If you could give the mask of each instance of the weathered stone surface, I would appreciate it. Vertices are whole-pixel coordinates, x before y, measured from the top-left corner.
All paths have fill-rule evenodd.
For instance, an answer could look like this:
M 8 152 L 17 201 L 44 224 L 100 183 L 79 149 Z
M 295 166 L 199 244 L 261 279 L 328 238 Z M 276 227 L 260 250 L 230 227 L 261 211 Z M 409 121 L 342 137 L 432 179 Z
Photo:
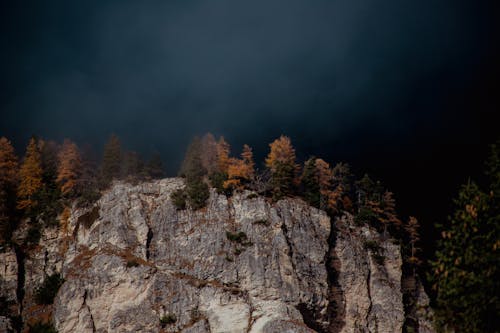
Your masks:
M 14 250 L 9 248 L 4 252 L 0 253 L 0 297 L 4 297 L 6 301 L 17 302 L 17 297 L 16 293 L 18 281 L 18 268 L 16 256 Z
M 117 183 L 105 193 L 95 206 L 83 209 L 74 208 L 67 222 L 60 229 L 47 229 L 42 236 L 40 246 L 28 252 L 24 263 L 26 293 L 23 312 L 26 322 L 43 311 L 33 304 L 33 291 L 50 273 L 59 272 L 66 279 L 52 306 L 46 309 L 59 332 L 188 332 L 192 333 L 219 332 L 402 332 L 404 312 L 401 288 L 401 256 L 399 247 L 370 228 L 354 225 L 352 216 L 347 215 L 335 221 L 334 237 L 330 238 L 331 222 L 327 214 L 298 199 L 288 198 L 275 203 L 246 191 L 228 198 L 212 191 L 206 208 L 197 211 L 187 210 L 177 211 L 170 201 L 170 193 L 184 186 L 183 179 L 172 178 L 135 185 Z M 422 311 L 428 306 L 422 293 Z M 371 248 L 375 242 L 380 250 Z M 422 312 L 422 318 L 428 318 L 427 313 Z
M 327 240 L 330 230 L 330 220 L 324 212 L 308 206 L 301 200 L 287 199 L 273 205 L 260 197 L 247 200 L 248 193 L 236 195 L 230 199 L 213 191 L 206 208 L 195 212 L 190 210 L 177 211 L 170 201 L 170 193 L 184 185 L 181 179 L 168 179 L 134 186 L 117 184 L 100 199 L 94 221 L 88 221 L 89 212 L 75 211 L 69 222 L 69 231 L 76 236 L 74 245 L 68 250 L 63 270 L 66 281 L 58 295 L 54 309 L 55 324 L 60 332 L 82 331 L 95 329 L 96 332 L 129 331 L 157 332 L 161 327 L 160 318 L 175 315 L 175 322 L 162 325 L 164 331 L 256 332 L 270 331 L 271 323 L 289 321 L 286 327 L 304 326 L 301 314 L 294 307 L 301 302 L 323 310 L 328 304 L 328 292 L 325 256 L 328 250 Z M 241 235 L 231 241 L 231 235 Z
M 392 243 L 390 239 L 385 239 L 368 227 L 359 227 L 354 225 L 352 216 L 346 215 L 336 221 L 337 231 L 335 246 L 332 255 L 335 259 L 335 268 L 338 273 L 338 284 L 337 297 L 340 316 L 336 319 L 343 324 L 336 327 L 342 332 L 401 332 L 404 321 L 404 313 L 403 298 L 401 290 L 401 272 L 402 260 L 399 246 Z M 378 247 L 378 251 L 374 249 Z

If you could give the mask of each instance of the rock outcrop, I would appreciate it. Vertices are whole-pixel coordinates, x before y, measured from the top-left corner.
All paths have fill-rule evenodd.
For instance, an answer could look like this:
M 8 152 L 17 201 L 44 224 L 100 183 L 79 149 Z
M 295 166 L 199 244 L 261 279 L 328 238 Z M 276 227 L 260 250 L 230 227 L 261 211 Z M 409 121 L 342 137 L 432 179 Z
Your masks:
M 105 193 L 94 207 L 74 210 L 60 229 L 48 229 L 43 233 L 40 245 L 28 253 L 23 264 L 25 297 L 20 301 L 17 294 L 17 263 L 11 251 L 1 254 L 6 267 L 0 273 L 1 293 L 23 303 L 22 312 L 25 323 L 49 314 L 59 332 L 372 332 L 401 332 L 405 318 L 401 281 L 402 260 L 399 246 L 370 228 L 355 226 L 352 216 L 346 215 L 332 222 L 326 213 L 310 206 L 300 199 L 288 198 L 274 203 L 251 192 L 238 193 L 229 198 L 212 191 L 206 208 L 196 211 L 175 209 L 170 200 L 171 193 L 184 186 L 183 179 L 173 178 L 136 185 L 117 183 Z M 33 292 L 47 276 L 56 271 L 66 279 L 58 292 L 53 305 L 42 307 L 33 304 Z M 421 326 L 428 327 L 424 317 Z

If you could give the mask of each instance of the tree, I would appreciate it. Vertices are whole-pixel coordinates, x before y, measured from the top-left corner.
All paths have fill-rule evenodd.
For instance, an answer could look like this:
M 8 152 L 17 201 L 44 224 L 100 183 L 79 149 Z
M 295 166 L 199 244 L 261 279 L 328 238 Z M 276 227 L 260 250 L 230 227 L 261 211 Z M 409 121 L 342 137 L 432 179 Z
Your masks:
M 163 163 L 161 157 L 159 153 L 155 152 L 156 153 L 153 153 L 146 166 L 146 171 L 147 175 L 153 179 L 160 179 L 164 177 L 165 175 Z
M 89 145 L 83 147 L 81 155 L 82 155 L 82 169 L 80 182 L 81 186 L 81 193 L 79 199 L 79 204 L 83 206 L 91 204 L 95 202 L 100 196 L 98 178 L 99 176 L 98 171 L 98 167 L 97 156 L 93 150 Z
M 123 155 L 123 160 L 121 168 L 121 178 L 125 179 L 129 181 L 132 181 L 145 178 L 146 174 L 144 163 L 137 152 L 133 151 L 126 151 Z
M 218 171 L 218 154 L 217 150 L 218 146 L 214 136 L 210 133 L 206 133 L 203 137 L 201 141 L 201 156 L 202 164 L 206 171 L 207 171 L 208 175 L 212 175 L 214 173 Z
M 204 181 L 204 176 L 206 175 L 206 171 L 203 166 L 201 158 L 201 140 L 196 136 L 192 141 L 187 150 L 181 169 L 180 174 L 186 178 L 186 192 L 190 206 L 195 210 L 204 207 L 209 196 L 209 190 L 208 186 Z
M 40 153 L 41 159 L 42 177 L 44 185 L 47 190 L 57 190 L 58 185 L 57 184 L 59 157 L 60 146 L 57 143 L 51 140 L 47 140 L 39 139 L 37 142 Z
M 10 238 L 10 234 L 13 228 L 12 221 L 15 208 L 15 195 L 18 182 L 18 177 L 19 169 L 18 160 L 10 141 L 6 137 L 1 137 L 0 140 L 0 244 Z
M 77 145 L 69 139 L 65 139 L 58 155 L 59 162 L 56 182 L 60 185 L 61 191 L 64 196 L 72 197 L 80 193 L 80 181 L 82 166 L 81 156 Z
M 332 186 L 335 192 L 337 192 L 339 197 L 341 198 L 338 204 L 343 210 L 352 212 L 353 206 L 352 201 L 350 197 L 352 189 L 351 188 L 352 176 L 349 165 L 341 162 L 336 164 L 332 170 Z
M 105 145 L 104 150 L 101 168 L 101 180 L 100 182 L 102 187 L 105 188 L 113 181 L 111 180 L 117 179 L 120 177 L 122 161 L 122 155 L 121 144 L 119 138 L 114 134 L 112 134 Z
M 418 258 L 416 254 L 420 250 L 417 246 L 420 239 L 419 230 L 420 226 L 418 221 L 414 216 L 410 216 L 407 223 L 404 227 L 409 239 L 410 249 L 410 256 L 408 259 L 409 263 L 414 266 L 413 275 L 415 275 L 415 266 L 419 264 L 420 260 Z
M 498 208 L 500 169 L 499 149 L 498 145 L 493 145 L 491 153 L 487 163 L 486 173 L 489 181 L 487 191 L 482 191 L 478 185 L 471 181 L 462 186 L 454 202 L 454 210 L 446 226 L 437 226 L 441 231 L 442 239 L 437 243 L 436 259 L 431 262 L 433 287 L 437 293 L 437 312 L 438 324 L 458 332 L 493 332 L 498 329 L 497 321 L 500 316 L 500 212 Z
M 230 146 L 225 140 L 223 136 L 221 136 L 217 144 L 217 159 L 218 171 L 227 174 L 228 169 L 230 162 L 229 158 L 230 150 Z
M 201 160 L 201 156 L 202 146 L 200 138 L 196 135 L 192 140 L 187 149 L 185 155 L 183 162 L 179 171 L 179 176 L 184 177 L 188 177 L 188 173 L 191 177 L 196 176 L 202 176 L 206 174 L 206 171 L 203 167 Z
M 316 175 L 316 157 L 310 157 L 304 164 L 304 168 L 301 177 L 301 190 L 305 201 L 311 205 L 318 208 L 320 207 L 320 191 L 319 182 Z
M 390 227 L 394 235 L 397 235 L 400 230 L 402 224 L 401 220 L 397 217 L 395 200 L 393 196 L 393 193 L 389 191 L 385 191 L 382 197 L 381 205 L 382 209 L 382 212 L 379 217 L 379 221 L 381 222 L 384 227 L 384 234 L 387 230 Z
M 298 166 L 295 161 L 296 160 L 295 151 L 291 143 L 291 140 L 287 137 L 282 135 L 282 136 L 274 141 L 270 145 L 270 151 L 265 161 L 266 165 L 271 171 L 271 181 L 273 189 L 273 195 L 274 199 L 279 199 L 285 196 L 293 193 L 296 181 L 296 177 Z
M 18 202 L 17 207 L 20 209 L 30 210 L 36 207 L 37 203 L 36 196 L 43 186 L 42 177 L 41 158 L 36 139 L 32 137 L 29 142 L 24 159 L 20 169 L 20 182 L 17 193 L 18 197 Z
M 241 159 L 231 158 L 229 160 L 229 165 L 227 171 L 227 179 L 223 185 L 225 189 L 233 189 L 242 190 L 253 178 L 255 173 L 254 166 L 252 149 L 247 145 L 245 144 L 241 155 Z

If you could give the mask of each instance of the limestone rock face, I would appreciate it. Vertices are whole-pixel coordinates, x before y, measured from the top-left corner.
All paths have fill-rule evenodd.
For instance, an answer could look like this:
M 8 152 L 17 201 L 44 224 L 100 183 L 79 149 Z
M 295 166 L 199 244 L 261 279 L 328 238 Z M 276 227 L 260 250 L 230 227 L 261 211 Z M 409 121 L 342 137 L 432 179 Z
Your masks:
M 16 293 L 18 282 L 18 268 L 16 255 L 13 249 L 8 249 L 4 252 L 0 253 L 0 297 L 4 297 L 6 301 L 13 302 L 17 302 L 17 297 Z
M 175 332 L 184 330 L 191 332 L 250 332 L 309 331 L 296 305 L 301 304 L 313 309 L 319 309 L 318 318 L 327 319 L 328 293 L 326 258 L 331 221 L 325 213 L 309 206 L 300 200 L 291 199 L 283 200 L 273 205 L 261 197 L 249 198 L 250 193 L 237 194 L 229 199 L 212 191 L 207 207 L 198 211 L 177 211 L 169 199 L 172 192 L 184 185 L 181 179 L 167 179 L 161 181 L 133 186 L 118 183 L 98 201 L 98 214 L 88 211 L 75 211 L 69 221 L 69 232 L 75 235 L 74 243 L 68 249 L 62 271 L 66 281 L 59 292 L 54 307 L 54 320 L 59 332 L 130 332 L 138 330 L 144 332 Z
M 367 227 L 356 227 L 351 216 L 345 216 L 337 220 L 336 227 L 338 228 L 335 246 L 331 251 L 334 267 L 338 274 L 338 284 L 335 289 L 338 311 L 339 315 L 334 323 L 340 332 L 401 332 L 405 318 L 401 285 L 401 272 L 402 260 L 399 246 L 395 244 L 389 239 L 384 239 L 381 235 Z
M 60 229 L 45 229 L 39 247 L 29 251 L 22 263 L 16 263 L 15 253 L 1 253 L 0 295 L 10 295 L 16 302 L 17 265 L 22 265 L 24 272 L 24 295 L 22 312 L 24 324 L 48 314 L 59 332 L 186 332 L 192 333 L 221 332 L 305 332 L 401 332 L 405 318 L 401 282 L 402 260 L 399 245 L 370 228 L 355 226 L 352 216 L 346 215 L 332 222 L 326 213 L 310 206 L 300 199 L 288 198 L 275 203 L 249 192 L 236 194 L 229 198 L 212 190 L 206 207 L 200 210 L 176 210 L 170 199 L 171 193 L 185 185 L 182 179 L 172 178 L 135 185 L 117 183 L 101 197 L 95 206 L 83 209 L 73 208 L 69 218 Z M 33 303 L 33 293 L 46 277 L 57 271 L 65 280 L 51 307 L 39 307 Z M 425 294 L 422 288 L 421 309 L 427 308 Z M 425 328 L 426 323 L 423 318 L 420 327 Z

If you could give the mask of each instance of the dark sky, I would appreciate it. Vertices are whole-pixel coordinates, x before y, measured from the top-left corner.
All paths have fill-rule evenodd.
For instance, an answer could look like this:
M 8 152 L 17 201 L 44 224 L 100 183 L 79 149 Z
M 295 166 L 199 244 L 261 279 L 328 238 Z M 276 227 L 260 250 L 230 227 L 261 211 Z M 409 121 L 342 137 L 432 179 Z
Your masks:
M 333 162 L 343 160 L 351 163 L 358 173 L 368 172 L 381 179 L 395 192 L 403 214 L 414 214 L 428 224 L 445 219 L 452 196 L 461 182 L 479 173 L 488 145 L 500 134 L 494 118 L 499 109 L 499 61 L 498 8 L 486 1 L 434 0 L 404 1 L 398 0 L 300 1 L 296 0 L 234 1 L 102 1 L 3 1 L 0 10 L 1 43 L 0 62 L 0 134 L 9 137 L 21 151 L 31 134 L 58 140 L 68 137 L 100 147 L 111 132 L 118 134 L 127 147 L 147 154 L 156 149 L 161 153 L 171 174 L 177 169 L 183 150 L 193 135 L 209 131 L 226 137 L 236 150 L 244 143 L 250 144 L 261 158 L 266 153 L 267 144 L 282 133 L 291 136 L 301 158 L 314 154 Z

